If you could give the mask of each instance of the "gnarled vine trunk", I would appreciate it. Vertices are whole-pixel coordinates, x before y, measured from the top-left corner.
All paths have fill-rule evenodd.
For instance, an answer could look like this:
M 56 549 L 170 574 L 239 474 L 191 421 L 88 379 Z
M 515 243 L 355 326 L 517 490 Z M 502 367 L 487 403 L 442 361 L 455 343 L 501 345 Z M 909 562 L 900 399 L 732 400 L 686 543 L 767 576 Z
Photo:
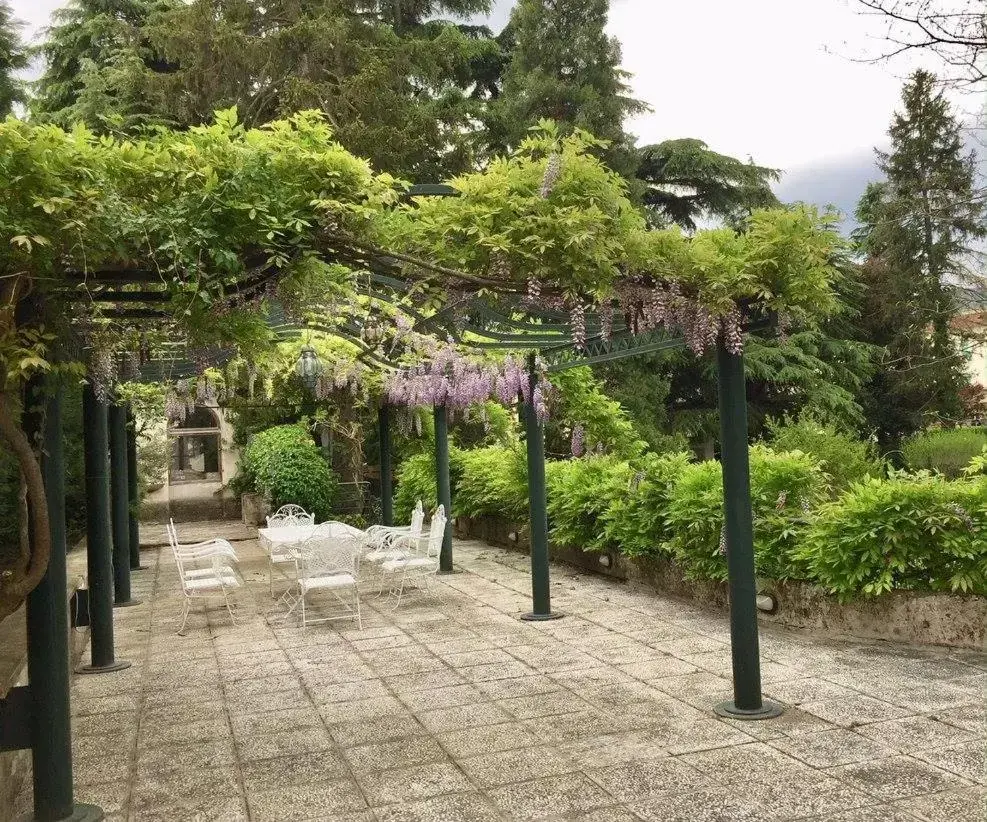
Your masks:
M 39 584 L 47 568 L 51 551 L 47 497 L 40 462 L 20 421 L 14 386 L 7 377 L 8 364 L 0 357 L 0 439 L 9 446 L 18 464 L 25 490 L 30 527 L 30 536 L 27 552 L 22 550 L 14 566 L 0 572 L 0 620 L 17 610 L 30 592 Z M 7 280 L 0 292 L 0 340 L 14 340 L 17 334 L 17 308 L 25 293 L 27 284 L 24 277 L 15 275 Z

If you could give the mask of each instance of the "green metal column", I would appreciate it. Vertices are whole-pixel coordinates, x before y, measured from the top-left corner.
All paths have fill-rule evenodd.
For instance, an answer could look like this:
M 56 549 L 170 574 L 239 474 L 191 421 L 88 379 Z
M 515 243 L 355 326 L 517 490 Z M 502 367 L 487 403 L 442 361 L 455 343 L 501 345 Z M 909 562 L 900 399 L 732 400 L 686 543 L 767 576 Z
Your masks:
M 522 615 L 521 620 L 540 621 L 560 618 L 562 614 L 552 612 L 551 606 L 545 466 L 544 431 L 533 401 L 538 378 L 536 372 L 535 355 L 531 354 L 528 359 L 529 381 L 529 400 L 523 403 L 523 411 L 526 435 L 529 496 L 531 576 L 532 580 L 532 612 Z
M 42 468 L 48 507 L 51 550 L 48 568 L 40 583 L 27 598 L 28 671 L 32 708 L 31 726 L 34 815 L 35 822 L 58 822 L 62 820 L 84 820 L 97 822 L 103 818 L 103 811 L 95 805 L 75 805 L 73 795 L 70 694 L 70 666 L 66 547 L 64 472 L 64 456 L 62 432 L 62 407 L 64 388 L 60 385 L 46 385 L 37 380 L 29 400 L 32 405 L 44 404 Z M 40 420 L 29 428 L 40 428 Z
M 136 421 L 132 413 L 128 409 L 127 422 L 127 476 L 128 482 L 130 567 L 131 571 L 142 570 L 146 567 L 140 565 L 140 544 L 139 525 L 140 505 L 136 427 Z
M 125 406 L 113 403 L 109 409 L 110 487 L 113 551 L 114 607 L 125 607 L 139 605 L 142 601 L 132 598 L 131 591 L 130 569 L 131 565 L 129 497 L 127 439 L 127 411 Z
M 379 408 L 379 431 L 381 507 L 382 523 L 386 525 L 393 525 L 393 483 L 392 450 L 390 422 L 390 415 L 391 409 L 389 405 L 385 404 Z
M 447 519 L 440 556 L 440 573 L 453 573 L 452 530 L 451 490 L 449 459 L 448 430 L 448 417 L 446 405 L 435 406 L 433 410 L 435 434 L 435 452 L 437 479 L 437 494 L 438 504 L 443 505 L 446 513 Z
M 778 716 L 781 712 L 780 706 L 762 700 L 757 616 L 752 514 L 750 491 L 746 388 L 742 354 L 732 354 L 720 339 L 718 346 L 718 378 L 721 437 L 721 460 L 724 494 L 724 514 L 730 598 L 730 618 L 734 699 L 716 706 L 715 711 L 723 716 L 741 719 L 762 719 Z
M 99 400 L 90 385 L 83 389 L 83 420 L 87 523 L 87 574 L 88 578 L 91 644 L 91 664 L 80 668 L 80 673 L 98 673 L 120 670 L 131 666 L 129 661 L 115 661 L 113 627 L 113 578 L 108 471 L 108 406 Z

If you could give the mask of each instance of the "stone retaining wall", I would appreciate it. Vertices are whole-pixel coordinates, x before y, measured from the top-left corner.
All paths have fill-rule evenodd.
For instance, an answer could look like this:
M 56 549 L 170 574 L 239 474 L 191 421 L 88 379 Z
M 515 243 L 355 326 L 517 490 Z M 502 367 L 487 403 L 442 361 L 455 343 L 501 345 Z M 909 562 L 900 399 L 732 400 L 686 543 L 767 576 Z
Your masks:
M 759 593 L 770 593 L 778 604 L 775 613 L 758 612 L 760 621 L 836 638 L 851 637 L 984 650 L 987 627 L 987 598 L 936 593 L 897 591 L 884 595 L 843 604 L 817 587 L 806 583 L 759 580 Z M 605 554 L 549 544 L 552 559 L 667 594 L 700 602 L 712 609 L 725 611 L 730 603 L 726 583 L 689 581 L 674 563 L 666 558 L 628 558 L 616 552 Z M 457 534 L 525 553 L 529 552 L 526 525 L 495 517 L 461 518 L 456 519 Z

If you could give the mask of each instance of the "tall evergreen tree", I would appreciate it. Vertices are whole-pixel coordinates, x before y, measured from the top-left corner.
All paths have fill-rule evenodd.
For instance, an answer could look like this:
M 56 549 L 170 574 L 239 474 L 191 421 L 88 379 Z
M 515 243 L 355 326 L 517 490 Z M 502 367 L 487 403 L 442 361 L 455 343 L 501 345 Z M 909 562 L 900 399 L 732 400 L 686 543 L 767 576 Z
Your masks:
M 878 153 L 878 164 L 886 180 L 868 187 L 856 213 L 862 226 L 856 236 L 867 258 L 862 270 L 867 289 L 861 320 L 867 339 L 886 348 L 885 364 L 870 386 L 867 404 L 874 416 L 880 436 L 889 444 L 933 420 L 952 421 L 961 415 L 959 393 L 968 381 L 949 328 L 956 309 L 950 293 L 961 279 L 972 239 L 987 235 L 983 205 L 974 194 L 974 154 L 964 153 L 959 124 L 932 74 L 919 70 L 904 85 L 901 111 L 896 113 L 889 131 L 891 151 Z
M 334 126 L 337 138 L 353 152 L 369 158 L 377 168 L 420 180 L 434 180 L 466 169 L 474 162 L 478 116 L 495 78 L 499 48 L 486 29 L 440 20 L 442 14 L 459 17 L 489 10 L 487 0 L 273 0 L 76 0 L 52 29 L 43 48 L 49 67 L 39 86 L 38 114 L 60 122 L 82 119 L 94 126 L 107 119 L 124 128 L 150 120 L 183 127 L 210 121 L 214 110 L 236 106 L 241 120 L 252 127 L 306 108 L 321 109 Z
M 24 84 L 17 76 L 17 72 L 28 67 L 28 57 L 20 36 L 20 23 L 13 18 L 10 6 L 7 0 L 0 0 L 0 118 L 5 117 L 12 111 L 14 104 L 24 102 Z
M 655 226 L 678 225 L 687 230 L 695 230 L 699 218 L 716 218 L 732 225 L 740 224 L 756 208 L 775 207 L 779 204 L 769 185 L 781 178 L 778 171 L 714 152 L 700 139 L 682 138 L 642 147 L 639 152 L 640 164 L 635 175 L 644 187 L 642 198 L 650 223 Z
M 147 102 L 141 99 L 139 72 L 153 60 L 143 29 L 154 12 L 180 5 L 181 0 L 72 0 L 52 14 L 53 25 L 46 30 L 44 42 L 36 49 L 45 62 L 45 69 L 35 86 L 30 112 L 37 119 L 67 126 L 78 120 L 96 128 L 104 128 L 109 120 L 122 121 L 124 127 L 149 114 Z
M 628 74 L 620 68 L 621 53 L 619 42 L 605 33 L 610 0 L 520 0 L 513 12 L 505 38 L 512 49 L 500 99 L 491 116 L 491 139 L 497 149 L 517 146 L 529 128 L 542 119 L 553 119 L 563 127 L 583 129 L 611 143 L 603 157 L 612 168 L 630 178 L 638 164 L 632 138 L 624 131 L 624 118 L 647 109 L 645 105 L 629 96 Z

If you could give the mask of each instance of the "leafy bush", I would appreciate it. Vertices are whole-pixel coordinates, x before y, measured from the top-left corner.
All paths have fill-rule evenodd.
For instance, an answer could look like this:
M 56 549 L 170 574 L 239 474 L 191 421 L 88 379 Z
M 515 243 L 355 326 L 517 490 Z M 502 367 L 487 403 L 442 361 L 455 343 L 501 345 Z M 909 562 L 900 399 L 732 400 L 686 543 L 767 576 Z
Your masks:
M 974 457 L 978 456 L 987 445 L 987 431 L 981 428 L 955 428 L 928 431 L 917 434 L 905 441 L 902 447 L 902 453 L 907 467 L 913 470 L 931 470 L 939 472 L 950 478 L 961 477 L 964 469 Z
M 238 475 L 232 484 L 238 493 L 259 493 L 265 496 L 275 508 L 288 503 L 298 504 L 316 516 L 318 521 L 330 518 L 332 501 L 338 487 L 338 481 L 322 453 L 315 445 L 305 424 L 279 426 L 255 434 L 242 453 Z
M 416 503 L 420 498 L 427 513 L 437 508 L 437 481 L 434 452 L 428 451 L 411 456 L 402 462 L 397 473 L 397 486 L 394 499 L 394 513 L 399 523 L 409 522 Z M 450 445 L 450 480 L 454 510 L 456 510 L 456 499 L 457 489 L 463 473 L 463 451 Z
M 822 468 L 831 479 L 834 489 L 841 490 L 868 477 L 884 477 L 885 469 L 883 463 L 878 459 L 873 444 L 856 438 L 840 431 L 834 426 L 803 415 L 796 421 L 786 417 L 783 421 L 771 420 L 767 422 L 772 448 L 777 451 L 801 451 L 817 458 Z
M 528 509 L 528 488 L 526 454 L 523 446 L 519 444 L 512 447 L 497 446 L 462 452 L 462 474 L 457 485 L 456 504 L 457 513 L 473 517 L 492 515 L 502 516 L 512 519 L 527 517 Z
M 939 476 L 898 474 L 886 481 L 870 480 L 856 485 L 819 511 L 799 552 L 812 576 L 829 591 L 844 600 L 860 594 L 874 596 L 896 588 L 944 590 L 987 594 L 987 484 L 982 481 L 949 481 Z
M 645 445 L 626 411 L 619 404 L 604 393 L 601 383 L 595 379 L 590 368 L 580 367 L 552 374 L 551 380 L 556 389 L 552 402 L 552 414 L 546 429 L 546 446 L 550 453 L 569 455 L 571 448 L 571 437 L 574 425 L 583 425 L 584 437 L 587 452 L 601 444 L 606 452 L 627 459 L 633 459 L 643 452 Z
M 588 550 L 601 550 L 606 547 L 606 539 L 601 518 L 615 500 L 627 494 L 634 472 L 629 463 L 612 456 L 590 456 L 585 458 L 547 463 L 546 467 L 547 505 L 552 537 L 556 543 Z
M 754 520 L 755 564 L 757 575 L 778 579 L 797 577 L 801 572 L 792 551 L 805 527 L 805 513 L 825 496 L 826 478 L 816 459 L 800 451 L 777 453 L 761 445 L 751 448 L 751 495 Z M 727 580 L 726 552 L 720 547 L 723 524 L 723 489 L 720 462 L 708 461 L 684 467 L 670 491 L 666 516 L 670 550 L 683 567 L 687 576 L 694 579 Z
M 636 483 L 632 482 L 626 493 L 616 497 L 601 516 L 604 543 L 617 546 L 628 556 L 654 555 L 664 552 L 666 543 L 672 538 L 667 516 L 669 497 L 673 488 L 692 460 L 688 453 L 674 453 L 663 455 L 648 454 L 642 461 L 641 470 L 635 474 Z

